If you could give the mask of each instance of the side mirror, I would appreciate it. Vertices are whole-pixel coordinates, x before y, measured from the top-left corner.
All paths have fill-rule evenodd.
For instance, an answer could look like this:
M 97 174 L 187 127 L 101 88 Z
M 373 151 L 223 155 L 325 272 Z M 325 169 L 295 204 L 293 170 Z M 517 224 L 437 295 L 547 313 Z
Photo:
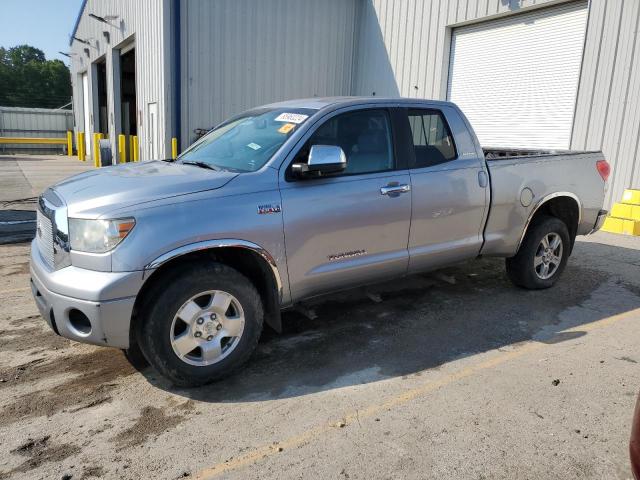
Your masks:
M 292 171 L 299 176 L 314 176 L 318 177 L 330 174 L 343 172 L 347 165 L 346 157 L 341 147 L 329 145 L 315 145 L 311 147 L 307 163 L 297 163 L 292 165 Z

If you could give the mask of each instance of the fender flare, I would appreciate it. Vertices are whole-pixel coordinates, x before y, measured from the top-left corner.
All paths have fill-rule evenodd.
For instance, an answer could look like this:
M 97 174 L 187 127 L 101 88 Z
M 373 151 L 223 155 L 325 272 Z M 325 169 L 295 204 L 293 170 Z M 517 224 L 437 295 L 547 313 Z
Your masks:
M 537 202 L 530 212 L 516 248 L 516 253 L 518 252 L 526 235 L 531 222 L 539 209 L 550 200 L 561 197 L 567 197 L 572 199 L 576 202 L 578 209 L 578 214 L 577 225 L 580 225 L 582 218 L 582 204 L 578 196 L 570 192 L 554 192 L 543 197 Z
M 274 301 L 269 302 L 268 297 L 266 309 L 270 311 L 271 315 L 267 315 L 266 322 L 273 328 L 280 333 L 282 329 L 281 322 L 280 312 L 283 296 L 283 286 L 281 276 L 275 260 L 271 254 L 265 249 L 259 245 L 249 241 L 225 238 L 221 239 L 208 240 L 187 244 L 174 249 L 161 255 L 146 265 L 143 270 L 143 278 L 150 276 L 153 271 L 170 261 L 190 253 L 207 250 L 213 250 L 221 248 L 237 248 L 249 250 L 257 254 L 268 266 L 272 274 L 276 291 Z M 268 295 L 271 299 L 274 295 Z

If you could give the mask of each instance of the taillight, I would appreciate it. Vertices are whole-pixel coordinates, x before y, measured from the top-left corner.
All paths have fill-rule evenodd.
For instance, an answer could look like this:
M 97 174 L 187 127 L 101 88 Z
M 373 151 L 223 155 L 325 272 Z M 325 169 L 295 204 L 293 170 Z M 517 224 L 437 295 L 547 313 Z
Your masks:
M 606 182 L 610 174 L 611 170 L 609 163 L 605 160 L 600 160 L 596 162 L 596 167 L 598 171 L 604 182 L 605 181 Z

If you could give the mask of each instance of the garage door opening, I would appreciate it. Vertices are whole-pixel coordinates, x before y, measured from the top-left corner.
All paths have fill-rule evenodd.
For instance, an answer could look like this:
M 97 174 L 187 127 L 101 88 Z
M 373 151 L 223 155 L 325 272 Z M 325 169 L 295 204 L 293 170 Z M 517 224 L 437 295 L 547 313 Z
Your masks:
M 134 158 L 133 154 L 134 142 L 130 140 L 137 135 L 137 123 L 136 118 L 137 104 L 136 93 L 135 48 L 131 47 L 121 50 L 120 65 L 121 74 L 120 79 L 121 109 L 121 125 L 122 133 L 127 136 L 128 152 L 127 158 L 129 162 Z
M 483 147 L 568 149 L 570 145 L 578 85 L 580 75 L 588 9 L 587 2 L 580 1 L 457 28 L 452 33 L 448 88 L 448 99 L 458 104 L 469 119 L 476 132 Z
M 102 133 L 106 138 L 108 135 L 108 122 L 107 81 L 106 62 L 103 58 L 103 60 L 96 62 L 96 67 L 95 71 L 97 76 L 96 80 L 97 92 L 98 113 L 97 124 L 93 130 L 97 133 Z
M 90 101 L 89 76 L 87 72 L 81 74 L 82 95 L 83 103 L 82 105 L 83 109 L 83 130 L 85 134 L 85 152 L 91 152 L 91 124 Z

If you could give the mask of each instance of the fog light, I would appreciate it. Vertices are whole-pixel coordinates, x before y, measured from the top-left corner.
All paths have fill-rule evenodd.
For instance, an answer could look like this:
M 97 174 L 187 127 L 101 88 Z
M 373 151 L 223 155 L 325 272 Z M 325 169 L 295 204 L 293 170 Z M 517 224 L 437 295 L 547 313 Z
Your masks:
M 91 333 L 92 327 L 90 322 L 88 318 L 84 313 L 77 309 L 71 309 L 68 314 L 69 318 L 69 322 L 72 328 L 85 337 Z

